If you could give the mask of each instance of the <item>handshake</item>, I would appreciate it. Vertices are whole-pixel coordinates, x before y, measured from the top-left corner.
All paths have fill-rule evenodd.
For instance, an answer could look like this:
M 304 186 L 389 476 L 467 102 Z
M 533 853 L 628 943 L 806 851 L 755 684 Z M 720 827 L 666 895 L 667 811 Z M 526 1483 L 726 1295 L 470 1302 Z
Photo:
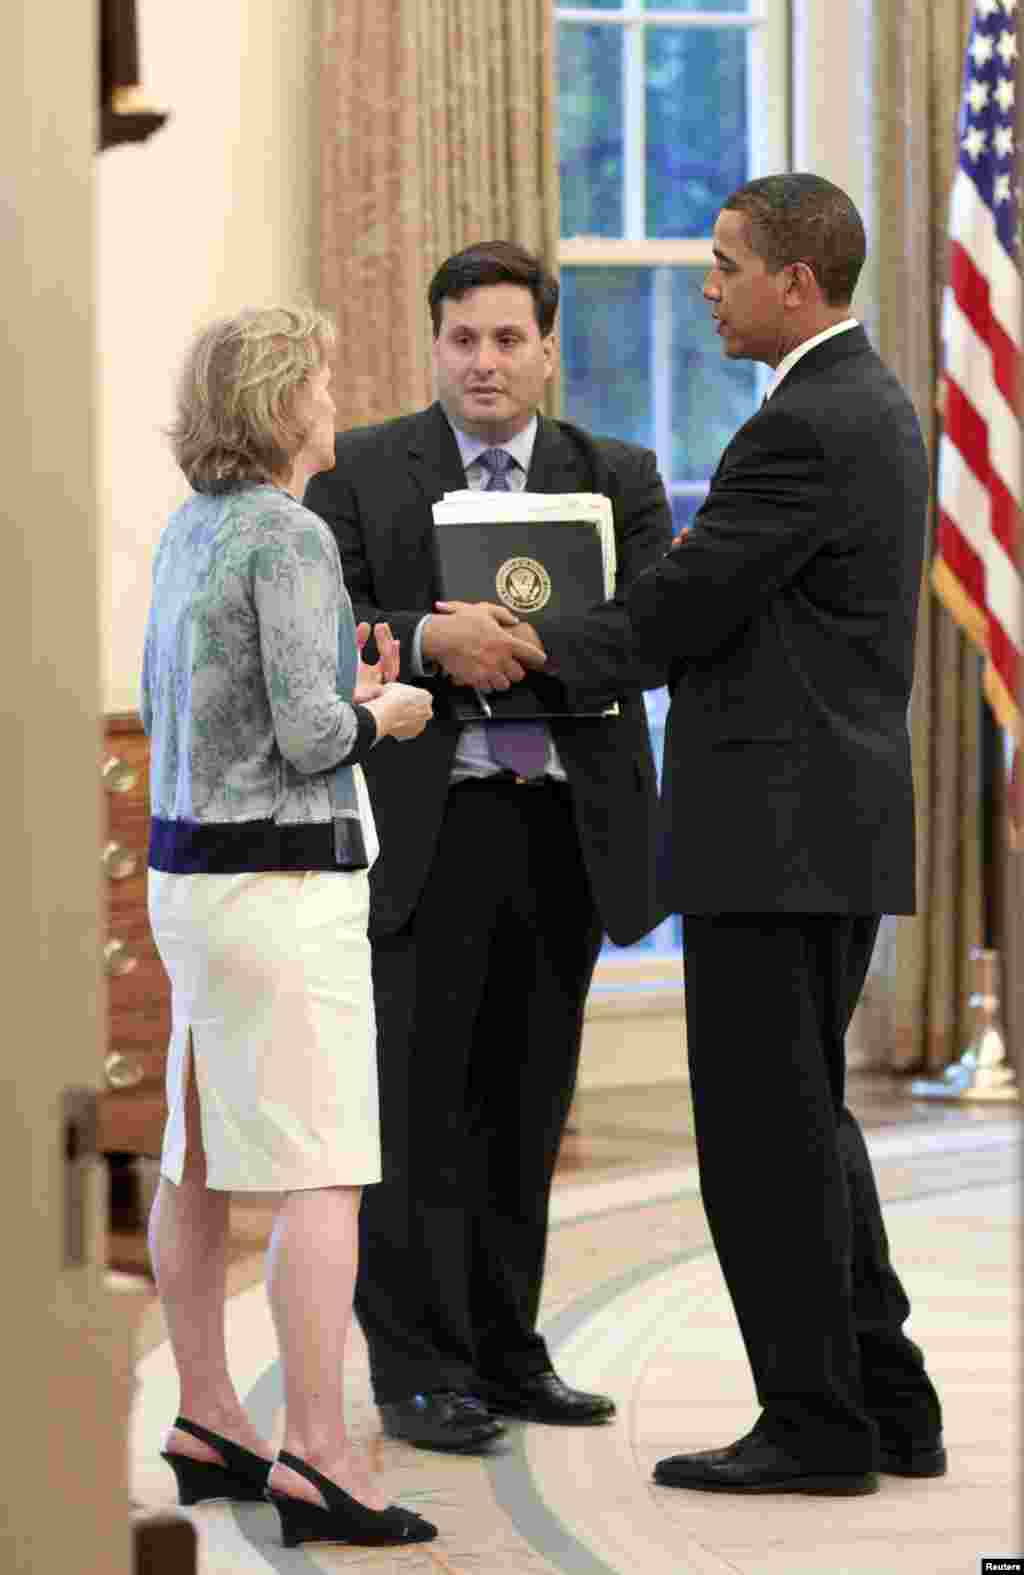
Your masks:
M 437 613 L 429 616 L 424 626 L 421 645 L 423 659 L 439 665 L 451 682 L 484 691 L 508 689 L 525 677 L 527 669 L 543 670 L 548 657 L 534 627 L 517 619 L 511 611 L 494 603 L 437 602 Z M 396 681 L 399 668 L 399 645 L 388 624 L 381 622 L 373 630 L 379 660 L 372 665 L 361 658 L 372 627 L 363 622 L 355 630 L 360 663 L 352 703 L 364 705 L 374 717 L 379 739 L 389 735 L 399 741 L 418 736 L 432 717 L 432 697 L 426 689 Z
M 428 617 L 423 629 L 421 644 L 423 658 L 439 665 L 453 683 L 483 691 L 506 691 L 525 677 L 527 669 L 543 670 L 547 664 L 547 654 L 535 629 L 501 605 L 485 602 L 444 601 L 436 603 L 437 613 Z

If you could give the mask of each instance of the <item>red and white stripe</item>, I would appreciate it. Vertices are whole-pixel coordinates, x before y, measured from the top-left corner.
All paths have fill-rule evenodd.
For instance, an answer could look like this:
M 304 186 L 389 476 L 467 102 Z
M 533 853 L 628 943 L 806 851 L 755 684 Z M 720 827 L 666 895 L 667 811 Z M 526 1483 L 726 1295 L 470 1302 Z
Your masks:
M 1017 266 L 1001 245 L 991 212 L 961 168 L 954 184 L 951 209 L 950 281 L 945 296 L 942 326 L 945 351 L 943 434 L 940 442 L 938 494 L 939 516 L 938 551 L 932 576 L 937 590 L 954 615 L 984 651 L 987 659 L 986 690 L 1001 724 L 1021 740 L 1020 685 L 1024 628 L 1019 557 L 1022 490 L 1021 426 L 1017 408 L 1020 375 L 1022 288 Z

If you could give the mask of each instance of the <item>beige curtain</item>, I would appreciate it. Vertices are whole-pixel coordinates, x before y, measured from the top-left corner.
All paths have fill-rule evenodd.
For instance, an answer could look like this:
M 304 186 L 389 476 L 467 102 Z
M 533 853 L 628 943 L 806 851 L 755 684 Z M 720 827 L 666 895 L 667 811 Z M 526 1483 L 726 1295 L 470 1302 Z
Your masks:
M 498 238 L 518 241 L 556 266 L 559 221 L 554 129 L 553 12 L 547 0 L 323 0 L 321 302 L 336 313 L 340 335 L 336 393 L 341 427 L 382 420 L 423 406 L 432 399 L 427 284 L 441 260 L 474 241 Z
M 890 922 L 881 955 L 890 1000 L 884 1053 L 895 1068 L 940 1068 L 958 1057 L 966 1046 L 965 999 L 969 948 L 980 943 L 982 922 L 978 763 L 980 670 L 978 657 L 926 582 L 922 594 L 912 725 L 918 815 L 918 917 Z M 879 254 L 879 351 L 910 391 L 934 452 L 938 422 L 935 401 L 940 362 L 939 329 L 942 290 L 946 278 L 948 202 L 956 155 L 956 121 L 971 0 L 878 0 L 876 15 L 876 89 L 873 100 L 877 250 Z

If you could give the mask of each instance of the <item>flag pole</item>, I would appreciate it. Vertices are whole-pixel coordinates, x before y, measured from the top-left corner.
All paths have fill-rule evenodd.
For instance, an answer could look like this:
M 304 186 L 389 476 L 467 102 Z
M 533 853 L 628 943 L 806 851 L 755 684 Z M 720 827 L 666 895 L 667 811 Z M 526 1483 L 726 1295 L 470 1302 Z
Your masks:
M 998 725 L 986 701 L 982 698 L 980 763 L 981 769 L 981 826 L 984 944 L 969 953 L 971 1035 L 966 1051 L 937 1078 L 914 1078 L 909 1089 L 913 1098 L 951 1099 L 966 1103 L 1014 1103 L 1020 1098 L 1016 1077 L 1007 1055 L 1001 1002 L 1002 998 L 999 910 L 1000 884 L 997 873 L 1002 858 L 998 773 L 1002 768 L 1002 746 Z

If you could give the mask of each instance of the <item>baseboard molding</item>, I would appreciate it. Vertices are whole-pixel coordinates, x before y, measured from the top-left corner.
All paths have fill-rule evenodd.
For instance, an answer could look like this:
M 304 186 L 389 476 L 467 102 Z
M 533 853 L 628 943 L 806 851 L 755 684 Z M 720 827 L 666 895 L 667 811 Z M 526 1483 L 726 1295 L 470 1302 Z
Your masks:
M 581 1090 L 688 1082 L 684 992 L 679 959 L 663 958 L 642 962 L 632 959 L 602 961 L 586 1006 L 578 1085 Z M 862 998 L 852 1018 L 846 1044 L 846 1062 L 848 1071 L 883 1071 L 891 1065 L 891 1004 L 884 984 L 869 976 Z

